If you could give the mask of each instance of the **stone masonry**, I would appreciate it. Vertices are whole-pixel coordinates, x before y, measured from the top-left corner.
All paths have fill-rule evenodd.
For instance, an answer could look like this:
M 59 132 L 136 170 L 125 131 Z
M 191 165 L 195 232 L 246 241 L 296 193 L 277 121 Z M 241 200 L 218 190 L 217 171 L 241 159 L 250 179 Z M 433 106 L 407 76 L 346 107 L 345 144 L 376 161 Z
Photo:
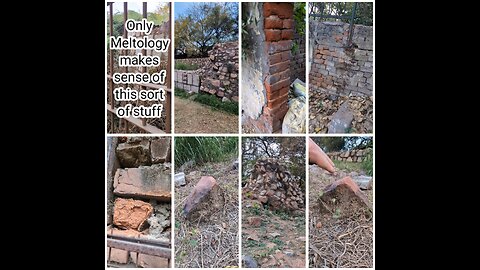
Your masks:
M 288 110 L 288 93 L 291 80 L 291 65 L 292 55 L 291 51 L 293 43 L 294 32 L 293 3 L 268 3 L 242 3 L 251 17 L 255 17 L 247 28 L 250 34 L 244 36 L 242 42 L 246 42 L 251 47 L 248 51 L 242 64 L 243 96 L 243 123 L 254 127 L 256 133 L 272 133 L 281 131 L 283 118 Z
M 238 102 L 238 72 L 239 68 L 238 53 L 238 42 L 228 42 L 214 45 L 214 47 L 208 52 L 209 58 L 179 59 L 174 61 L 190 64 L 196 64 L 199 68 L 194 71 L 175 70 L 174 81 L 175 79 L 175 87 L 182 89 L 188 92 L 193 92 L 198 93 L 199 91 L 215 95 L 223 100 L 229 100 Z
M 238 85 L 239 55 L 238 42 L 233 42 L 215 44 L 212 50 L 208 52 L 210 61 L 207 65 L 203 67 L 199 71 L 202 81 L 200 88 L 201 91 L 215 95 L 220 98 L 226 97 L 230 100 L 238 102 Z
M 181 89 L 185 90 L 185 91 L 190 93 L 191 92 L 198 93 L 200 88 L 200 77 L 197 73 L 196 71 L 195 71 L 174 70 L 174 75 L 175 87 Z
M 372 149 L 368 148 L 366 149 L 356 149 L 348 151 L 340 152 L 332 152 L 326 153 L 328 157 L 333 160 L 347 161 L 352 162 L 360 162 L 364 161 L 372 150 Z
M 324 91 L 330 94 L 334 94 L 344 96 L 352 95 L 363 96 L 373 96 L 373 26 L 354 25 L 352 41 L 352 46 L 348 45 L 349 29 L 349 24 L 341 22 L 321 22 L 310 20 L 310 41 L 313 46 L 310 73 L 310 89 Z

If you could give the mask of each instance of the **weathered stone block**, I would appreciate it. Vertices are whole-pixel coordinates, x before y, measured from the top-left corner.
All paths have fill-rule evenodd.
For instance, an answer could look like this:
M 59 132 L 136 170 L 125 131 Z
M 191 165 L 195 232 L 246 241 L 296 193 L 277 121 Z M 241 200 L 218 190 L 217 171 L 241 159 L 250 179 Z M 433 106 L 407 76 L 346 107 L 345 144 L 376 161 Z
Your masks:
M 171 195 L 171 170 L 169 162 L 162 164 L 157 164 L 150 166 L 143 166 L 136 168 L 118 169 L 115 175 L 114 184 L 114 193 L 123 196 L 130 196 L 156 199 L 162 201 L 170 201 Z

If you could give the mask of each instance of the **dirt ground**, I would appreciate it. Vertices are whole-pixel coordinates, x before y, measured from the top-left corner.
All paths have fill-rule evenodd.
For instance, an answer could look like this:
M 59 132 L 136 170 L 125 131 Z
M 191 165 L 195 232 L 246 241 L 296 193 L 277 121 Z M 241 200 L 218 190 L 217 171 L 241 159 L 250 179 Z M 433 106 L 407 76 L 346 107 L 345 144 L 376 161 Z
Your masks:
M 331 218 L 326 219 L 325 215 L 321 215 L 318 207 L 319 199 L 322 194 L 322 190 L 329 184 L 346 176 L 351 176 L 365 174 L 361 171 L 354 171 L 350 172 L 342 171 L 337 171 L 337 175 L 332 175 L 321 169 L 316 165 L 309 165 L 309 205 L 310 209 L 309 216 L 309 267 L 322 268 L 355 268 L 360 267 L 369 268 L 373 267 L 373 216 L 360 213 L 339 218 L 336 218 L 334 213 Z M 373 189 L 363 191 L 369 201 L 373 204 Z
M 186 185 L 181 187 L 175 187 L 175 267 L 182 268 L 220 268 L 238 266 L 239 260 L 238 247 L 239 243 L 238 228 L 239 211 L 238 196 L 238 170 L 233 165 L 234 159 L 229 161 L 218 163 L 211 163 L 185 170 L 186 180 Z M 222 209 L 216 210 L 202 209 L 207 214 L 193 219 L 185 219 L 182 213 L 183 206 L 186 198 L 202 176 L 207 176 L 209 175 L 215 178 L 219 186 L 224 198 L 224 204 Z
M 175 133 L 238 133 L 238 116 L 225 112 L 213 109 L 207 106 L 191 100 L 175 97 Z
M 294 215 L 282 212 L 273 212 L 269 210 L 254 206 L 248 207 L 250 203 L 246 199 L 242 204 L 242 256 L 247 255 L 253 257 L 259 268 L 305 268 L 305 245 L 306 241 L 305 232 L 305 213 L 302 211 Z M 254 226 L 249 224 L 248 217 L 259 217 L 262 219 L 260 226 Z M 242 267 L 247 267 L 243 264 Z

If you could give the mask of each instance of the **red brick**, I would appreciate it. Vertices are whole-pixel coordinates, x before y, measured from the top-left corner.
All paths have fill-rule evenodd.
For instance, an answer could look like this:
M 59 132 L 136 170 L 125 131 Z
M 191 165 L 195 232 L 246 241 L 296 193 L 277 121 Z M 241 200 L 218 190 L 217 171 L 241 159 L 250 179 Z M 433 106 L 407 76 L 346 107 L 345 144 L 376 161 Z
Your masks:
M 285 87 L 275 91 L 267 91 L 267 100 L 273 100 L 281 96 L 288 94 L 289 87 Z
M 268 109 L 270 110 L 269 112 L 272 118 L 272 121 L 275 121 L 282 120 L 289 109 L 287 103 L 283 103 L 285 104 L 280 104 L 280 105 L 272 109 Z
M 272 100 L 268 100 L 267 105 L 270 108 L 274 108 L 280 106 L 285 103 L 286 104 L 288 100 L 288 94 L 285 94 L 285 95 L 278 97 L 277 98 Z
M 289 78 L 287 79 L 290 79 L 290 69 L 286 69 L 286 70 L 279 73 L 280 77 L 281 76 L 280 78 L 281 80 Z
M 293 41 L 291 40 L 281 40 L 283 41 L 273 42 L 266 42 L 265 47 L 266 45 L 266 50 L 267 50 L 269 54 L 274 54 L 280 52 L 288 51 L 291 50 L 291 49 L 293 45 Z
M 121 228 L 130 229 L 141 231 L 146 224 L 147 220 L 153 212 L 153 207 L 148 203 L 139 200 L 118 198 L 115 201 L 113 219 L 113 223 L 117 226 Z
M 282 61 L 282 53 L 277 53 L 275 54 L 269 55 L 269 60 L 271 65 L 278 63 Z
M 283 27 L 284 23 L 285 22 L 277 17 L 279 16 L 271 15 L 273 16 L 266 17 L 264 21 L 264 28 L 267 29 L 280 29 Z
M 269 66 L 269 73 L 272 74 L 279 73 L 289 68 L 290 64 L 290 61 L 284 61 L 286 62 L 282 62 L 272 65 Z
M 281 30 L 271 29 L 265 29 L 265 35 L 266 41 L 279 41 L 281 38 Z
M 280 81 L 281 79 L 282 81 L 281 74 L 270 74 L 272 75 L 268 75 L 265 81 L 265 83 L 267 83 L 271 85 L 272 85 Z
M 286 61 L 291 59 L 291 51 L 289 50 L 287 51 L 285 51 L 281 53 L 282 57 L 282 61 Z
M 119 263 L 124 264 L 128 263 L 129 259 L 129 252 L 124 250 L 112 248 L 110 249 L 109 247 L 109 251 L 107 259 L 111 261 Z M 133 230 L 121 230 L 114 228 L 112 228 L 107 230 L 107 235 L 121 236 L 134 238 L 138 238 L 140 234 L 140 232 Z
M 284 40 L 289 40 L 293 39 L 293 37 L 294 31 L 290 29 L 285 29 L 287 30 L 282 30 L 281 33 L 281 39 Z
M 285 29 L 293 29 L 294 27 L 294 20 L 292 19 L 285 19 L 284 21 L 283 19 L 283 23 L 282 27 Z
M 279 18 L 284 19 L 286 18 L 289 19 L 293 17 L 293 3 L 275 3 L 267 2 L 263 4 L 263 7 L 264 17 L 267 17 L 271 15 L 277 15 Z
M 132 259 L 133 263 L 137 264 L 141 267 L 144 268 L 169 268 L 168 260 L 167 258 L 163 258 L 151 255 L 142 254 L 138 254 L 138 264 L 137 262 L 137 257 L 132 255 Z M 137 254 L 133 252 L 132 252 L 132 254 Z
M 283 80 L 271 85 L 267 83 L 265 83 L 265 86 L 267 93 L 270 92 L 274 92 L 286 87 L 288 87 L 290 84 L 290 80 L 288 79 L 284 79 L 286 80 Z

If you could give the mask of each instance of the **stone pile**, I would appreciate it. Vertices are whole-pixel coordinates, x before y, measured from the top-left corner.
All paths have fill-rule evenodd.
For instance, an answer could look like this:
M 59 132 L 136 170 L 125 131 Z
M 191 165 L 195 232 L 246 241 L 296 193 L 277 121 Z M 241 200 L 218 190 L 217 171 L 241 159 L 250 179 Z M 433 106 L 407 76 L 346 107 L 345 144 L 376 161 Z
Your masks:
M 300 187 L 300 182 L 298 178 L 291 175 L 284 165 L 280 164 L 278 160 L 273 158 L 264 158 L 257 161 L 251 173 L 250 178 L 243 190 L 246 197 L 257 200 L 264 204 L 268 204 L 271 209 L 296 210 L 304 207 L 304 193 Z

